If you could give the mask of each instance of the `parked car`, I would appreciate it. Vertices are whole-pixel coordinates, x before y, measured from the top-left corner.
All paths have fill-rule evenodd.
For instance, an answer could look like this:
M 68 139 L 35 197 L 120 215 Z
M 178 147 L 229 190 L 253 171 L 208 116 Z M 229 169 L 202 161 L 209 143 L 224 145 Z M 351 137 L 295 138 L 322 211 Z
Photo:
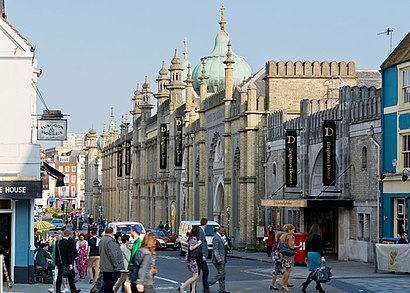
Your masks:
M 179 226 L 177 238 L 176 245 L 179 250 L 179 255 L 184 255 L 187 251 L 188 243 L 188 239 L 189 233 L 194 226 L 200 226 L 200 220 L 194 221 L 181 221 Z M 219 228 L 220 224 L 214 221 L 209 221 L 205 230 L 205 234 L 208 246 L 208 258 L 210 258 L 212 254 L 213 247 L 212 240 L 216 234 L 216 230 Z
M 59 218 L 53 218 L 51 222 L 55 227 L 53 230 L 65 230 L 66 226 L 64 220 Z
M 142 229 L 143 233 L 141 233 L 140 238 L 143 239 L 146 233 L 146 231 L 142 223 L 138 222 L 111 222 L 107 225 L 113 228 L 113 233 L 120 232 L 123 234 L 127 234 L 127 235 L 131 236 L 131 226 L 135 225 L 135 224 L 139 225 Z
M 146 231 L 154 234 L 157 235 L 156 248 L 158 250 L 170 248 L 174 250 L 178 249 L 177 248 L 175 245 L 176 239 L 176 235 L 167 235 L 162 231 L 154 229 L 147 229 Z

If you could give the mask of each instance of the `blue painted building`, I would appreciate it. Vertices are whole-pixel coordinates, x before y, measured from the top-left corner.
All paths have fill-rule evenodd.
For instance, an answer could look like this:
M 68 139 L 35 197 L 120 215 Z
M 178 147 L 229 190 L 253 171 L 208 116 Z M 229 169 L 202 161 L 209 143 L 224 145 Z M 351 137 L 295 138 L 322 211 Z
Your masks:
M 382 237 L 397 237 L 400 232 L 404 230 L 409 231 L 409 211 L 408 209 L 410 197 L 410 173 L 410 32 L 381 65 L 382 83 L 382 104 L 383 108 L 382 123 L 382 131 L 383 135 L 382 144 L 382 170 L 381 215 L 380 221 Z

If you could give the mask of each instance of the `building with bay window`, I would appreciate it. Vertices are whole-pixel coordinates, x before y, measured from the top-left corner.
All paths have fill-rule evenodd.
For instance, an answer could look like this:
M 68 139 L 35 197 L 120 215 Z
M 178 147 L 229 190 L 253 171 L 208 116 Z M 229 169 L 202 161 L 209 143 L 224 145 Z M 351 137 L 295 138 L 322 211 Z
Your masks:
M 383 237 L 398 237 L 400 232 L 409 230 L 409 210 L 408 210 L 410 195 L 410 164 L 410 32 L 405 37 L 381 65 L 381 69 L 383 86 L 383 116 L 382 120 L 383 138 L 383 179 L 381 224 Z

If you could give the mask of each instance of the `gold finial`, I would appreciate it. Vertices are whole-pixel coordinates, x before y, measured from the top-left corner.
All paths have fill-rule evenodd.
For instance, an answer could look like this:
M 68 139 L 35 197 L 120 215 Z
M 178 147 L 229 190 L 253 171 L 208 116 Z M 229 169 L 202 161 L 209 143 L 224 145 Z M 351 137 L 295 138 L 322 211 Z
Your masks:
M 221 21 L 219 22 L 221 30 L 222 31 L 224 31 L 225 25 L 226 23 L 224 17 L 225 8 L 223 2 L 222 5 L 220 9 L 221 9 Z

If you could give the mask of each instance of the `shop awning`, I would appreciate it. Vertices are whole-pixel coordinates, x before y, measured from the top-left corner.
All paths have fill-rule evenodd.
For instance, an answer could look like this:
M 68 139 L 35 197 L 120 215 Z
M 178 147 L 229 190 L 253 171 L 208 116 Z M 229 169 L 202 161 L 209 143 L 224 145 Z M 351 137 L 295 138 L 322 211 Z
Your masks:
M 353 207 L 354 199 L 349 198 L 333 197 L 332 198 L 328 197 L 309 197 L 302 199 L 283 199 L 271 200 L 265 199 L 267 200 L 261 200 L 261 206 L 282 207 L 295 207 L 310 208 L 333 207 Z

